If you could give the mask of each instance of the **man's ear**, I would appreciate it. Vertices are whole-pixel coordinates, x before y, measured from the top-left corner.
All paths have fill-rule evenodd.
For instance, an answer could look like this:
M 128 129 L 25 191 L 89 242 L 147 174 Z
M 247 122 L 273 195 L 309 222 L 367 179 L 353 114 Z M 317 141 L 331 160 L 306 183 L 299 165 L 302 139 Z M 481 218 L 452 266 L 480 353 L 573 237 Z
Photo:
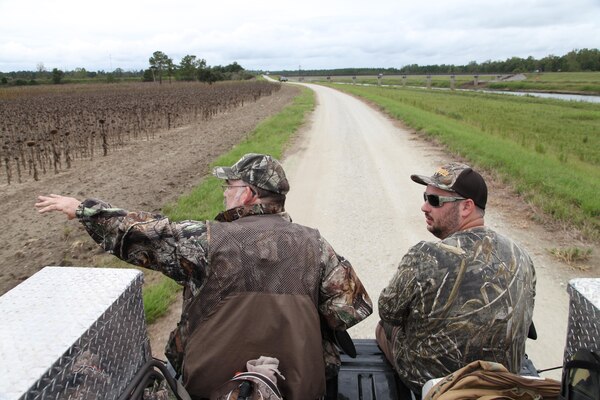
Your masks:
M 460 203 L 460 212 L 464 218 L 469 216 L 476 211 L 476 206 L 473 200 L 471 199 L 467 199 L 461 202 Z
M 250 205 L 256 203 L 257 195 L 254 189 L 248 186 L 246 186 L 242 195 L 241 199 L 244 205 Z

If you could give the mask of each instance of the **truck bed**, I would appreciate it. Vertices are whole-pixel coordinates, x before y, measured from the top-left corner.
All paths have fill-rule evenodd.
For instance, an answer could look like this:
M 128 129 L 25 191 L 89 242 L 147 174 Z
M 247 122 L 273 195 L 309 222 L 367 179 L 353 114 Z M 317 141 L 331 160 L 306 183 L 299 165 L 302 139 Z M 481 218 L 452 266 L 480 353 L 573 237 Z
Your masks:
M 338 399 L 375 400 L 379 399 L 400 400 L 409 399 L 410 394 L 403 385 L 399 385 L 396 380 L 394 371 L 377 345 L 375 339 L 355 339 L 354 342 L 357 353 L 357 358 L 351 358 L 345 354 L 341 355 L 342 364 L 338 378 L 338 388 L 337 386 Z

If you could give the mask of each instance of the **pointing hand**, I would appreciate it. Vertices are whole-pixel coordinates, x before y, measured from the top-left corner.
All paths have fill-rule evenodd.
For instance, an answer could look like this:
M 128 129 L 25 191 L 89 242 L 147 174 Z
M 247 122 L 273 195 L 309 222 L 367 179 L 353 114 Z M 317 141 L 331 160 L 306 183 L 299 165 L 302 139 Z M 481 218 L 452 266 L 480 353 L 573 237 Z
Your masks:
M 51 194 L 47 196 L 38 196 L 37 204 L 35 202 L 35 207 L 37 208 L 39 213 L 44 213 L 52 211 L 58 211 L 66 214 L 69 220 L 75 218 L 75 213 L 78 207 L 82 202 L 72 197 L 68 197 L 54 194 Z

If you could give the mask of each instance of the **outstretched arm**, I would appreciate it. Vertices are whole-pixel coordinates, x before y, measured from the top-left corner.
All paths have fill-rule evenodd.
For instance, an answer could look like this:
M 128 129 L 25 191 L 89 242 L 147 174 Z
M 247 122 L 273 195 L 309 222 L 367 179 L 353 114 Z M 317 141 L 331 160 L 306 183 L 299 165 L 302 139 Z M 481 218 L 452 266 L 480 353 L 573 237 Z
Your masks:
M 76 215 L 76 211 L 78 207 L 81 203 L 81 201 L 75 198 L 58 195 L 55 194 L 51 194 L 47 196 L 38 196 L 37 202 L 34 206 L 37 208 L 39 213 L 44 213 L 52 211 L 57 211 L 61 212 L 65 214 L 69 220 L 74 219 Z
M 36 205 L 40 213 L 59 211 L 67 215 L 69 219 L 78 218 L 90 236 L 106 251 L 129 263 L 159 271 L 183 284 L 191 284 L 198 289 L 201 285 L 207 262 L 207 225 L 203 222 L 191 221 L 173 222 L 161 215 L 141 211 L 133 212 L 114 207 L 100 200 L 87 199 L 82 202 L 74 198 L 52 194 L 47 196 L 39 196 Z

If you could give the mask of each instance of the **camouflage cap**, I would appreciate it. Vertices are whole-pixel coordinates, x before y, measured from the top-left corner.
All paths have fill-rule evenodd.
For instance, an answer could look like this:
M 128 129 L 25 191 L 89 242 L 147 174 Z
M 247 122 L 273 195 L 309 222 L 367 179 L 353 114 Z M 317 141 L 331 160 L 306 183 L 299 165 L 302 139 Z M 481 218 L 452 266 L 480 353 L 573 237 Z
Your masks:
M 213 169 L 213 175 L 220 179 L 233 180 L 240 180 L 257 187 L 272 192 L 284 195 L 289 191 L 289 184 L 282 166 L 279 161 L 268 155 L 260 154 L 250 153 L 245 155 L 231 167 L 217 167 Z
M 472 199 L 476 205 L 482 209 L 485 209 L 487 198 L 487 186 L 482 176 L 467 165 L 460 163 L 452 162 L 441 167 L 430 177 L 419 175 L 411 175 L 411 179 L 415 182 L 424 185 L 431 185 L 444 190 L 454 192 L 466 198 Z

